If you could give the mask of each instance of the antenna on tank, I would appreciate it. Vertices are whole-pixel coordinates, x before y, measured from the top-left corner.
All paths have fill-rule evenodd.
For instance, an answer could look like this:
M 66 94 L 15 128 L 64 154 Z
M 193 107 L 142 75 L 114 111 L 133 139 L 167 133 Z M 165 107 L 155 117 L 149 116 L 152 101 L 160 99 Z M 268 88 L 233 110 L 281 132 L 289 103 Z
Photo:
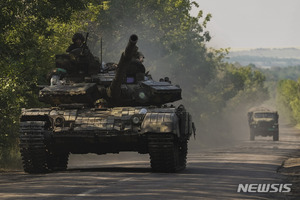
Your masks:
M 102 38 L 101 36 L 100 43 L 100 63 L 102 67 L 102 62 L 103 62 L 102 58 L 103 50 L 102 45 L 103 41 L 102 43 Z

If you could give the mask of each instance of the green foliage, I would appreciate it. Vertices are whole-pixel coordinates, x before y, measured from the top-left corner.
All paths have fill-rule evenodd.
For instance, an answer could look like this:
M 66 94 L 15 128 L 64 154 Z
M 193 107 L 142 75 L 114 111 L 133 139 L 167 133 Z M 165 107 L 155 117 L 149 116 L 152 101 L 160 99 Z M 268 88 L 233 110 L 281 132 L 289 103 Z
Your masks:
M 54 56 L 56 53 L 63 52 L 67 46 L 70 38 L 75 31 L 84 28 L 81 22 L 84 19 L 74 15 L 85 11 L 88 5 L 86 1 L 79 1 L 75 0 L 67 1 L 52 1 L 48 0 L 42 1 L 26 1 L 16 0 L 18 1 L 2 0 L 0 4 L 1 11 L 0 16 L 0 69 L 1 73 L 0 78 L 0 155 L 0 167 L 5 166 L 11 158 L 17 156 L 18 137 L 18 125 L 20 112 L 22 107 L 42 106 L 37 100 L 38 89 L 37 84 L 47 84 L 46 75 L 54 65 Z
M 279 67 L 273 67 L 269 69 L 258 69 L 261 71 L 266 75 L 268 81 L 277 81 L 287 79 L 295 80 L 296 81 L 300 75 L 300 66 L 290 66 L 288 67 L 283 68 Z
M 235 68 L 234 70 L 230 70 L 228 71 L 232 71 L 233 79 L 232 83 L 233 82 L 235 86 L 234 94 L 231 97 L 227 103 L 227 106 L 231 109 L 241 104 L 244 106 L 244 110 L 246 111 L 247 110 L 251 107 L 258 105 L 269 98 L 268 91 L 266 87 L 264 87 L 265 77 L 260 71 L 254 70 L 253 71 L 251 67 L 243 67 L 241 68 Z
M 289 80 L 283 80 L 279 81 L 277 89 L 277 103 L 279 106 L 279 111 L 292 123 L 299 124 L 300 122 L 300 94 L 300 89 L 299 91 L 300 85 L 300 79 L 297 80 L 299 81 Z

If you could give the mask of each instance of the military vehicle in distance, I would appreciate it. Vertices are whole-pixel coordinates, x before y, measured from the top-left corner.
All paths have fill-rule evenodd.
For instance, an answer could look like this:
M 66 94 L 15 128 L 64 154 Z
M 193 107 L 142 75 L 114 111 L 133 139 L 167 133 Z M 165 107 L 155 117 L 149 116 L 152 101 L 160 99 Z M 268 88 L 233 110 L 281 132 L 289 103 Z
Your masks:
M 191 116 L 182 105 L 176 107 L 167 104 L 181 99 L 181 87 L 172 85 L 168 78 L 163 79 L 158 82 L 154 81 L 149 74 L 137 69 L 138 67 L 132 63 L 132 59 L 137 52 L 136 44 L 139 38 L 132 34 L 117 66 L 109 65 L 101 68 L 97 74 L 91 74 L 79 71 L 89 67 L 87 62 L 80 62 L 72 60 L 72 56 L 64 54 L 57 57 L 58 66 L 68 72 L 61 83 L 47 86 L 40 90 L 39 97 L 41 101 L 52 106 L 45 108 L 22 109 L 22 114 L 20 118 L 20 149 L 23 162 L 24 171 L 30 173 L 44 173 L 67 169 L 69 153 L 76 154 L 97 153 L 95 154 L 118 153 L 124 151 L 133 151 L 143 154 L 150 154 L 151 167 L 154 172 L 176 172 L 186 167 L 187 149 L 187 144 L 190 137 L 196 131 Z M 72 67 L 79 69 L 77 73 Z
M 278 141 L 279 139 L 279 130 L 278 119 L 279 117 L 277 111 L 272 111 L 266 108 L 262 107 L 257 107 L 259 108 L 253 108 L 248 111 L 248 121 L 250 129 L 250 139 L 251 141 L 255 140 L 255 136 L 273 136 L 273 141 Z

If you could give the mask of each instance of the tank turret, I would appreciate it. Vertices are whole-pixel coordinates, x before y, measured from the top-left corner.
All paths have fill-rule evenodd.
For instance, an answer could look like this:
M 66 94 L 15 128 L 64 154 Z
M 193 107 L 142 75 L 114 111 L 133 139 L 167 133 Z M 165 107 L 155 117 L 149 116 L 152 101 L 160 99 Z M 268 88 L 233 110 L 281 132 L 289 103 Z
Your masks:
M 68 76 L 65 84 L 56 85 L 52 86 L 48 86 L 41 90 L 39 96 L 41 101 L 45 102 L 52 105 L 80 104 L 84 104 L 88 106 L 93 106 L 96 101 L 100 99 L 104 99 L 109 107 L 120 106 L 158 105 L 162 105 L 168 103 L 176 101 L 181 99 L 181 90 L 179 86 L 174 86 L 168 78 L 163 79 L 158 82 L 153 80 L 150 75 L 146 75 L 140 68 L 144 66 L 134 60 L 138 52 L 138 48 L 136 44 L 138 40 L 138 35 L 131 35 L 128 43 L 119 61 L 117 69 L 112 71 L 105 71 L 85 78 L 83 82 L 77 83 L 72 82 L 72 76 L 69 81 Z

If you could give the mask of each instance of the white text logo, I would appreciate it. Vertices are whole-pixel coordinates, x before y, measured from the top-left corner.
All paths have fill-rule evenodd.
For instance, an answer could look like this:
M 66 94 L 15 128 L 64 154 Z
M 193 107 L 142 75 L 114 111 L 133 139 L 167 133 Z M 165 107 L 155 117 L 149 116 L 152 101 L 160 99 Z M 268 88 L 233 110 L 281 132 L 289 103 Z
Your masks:
M 291 192 L 291 188 L 292 184 L 239 184 L 237 190 L 237 192 L 241 192 L 258 193 L 266 193 L 270 192 L 271 193 L 284 192 L 286 193 Z

